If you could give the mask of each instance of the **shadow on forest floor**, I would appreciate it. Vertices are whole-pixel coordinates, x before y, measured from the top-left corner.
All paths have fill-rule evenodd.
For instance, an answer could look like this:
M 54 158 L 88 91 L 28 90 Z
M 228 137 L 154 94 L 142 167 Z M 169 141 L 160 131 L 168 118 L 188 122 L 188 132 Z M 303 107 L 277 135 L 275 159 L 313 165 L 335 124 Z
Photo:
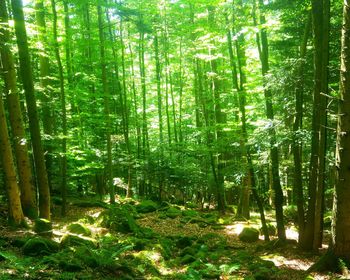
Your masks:
M 89 203 L 71 203 L 65 218 L 59 216 L 59 206 L 53 206 L 53 234 L 50 243 L 47 238 L 39 237 L 31 230 L 10 231 L 7 227 L 0 228 L 0 279 L 149 279 L 256 279 L 340 279 L 340 276 L 333 274 L 326 275 L 318 274 L 307 275 L 306 271 L 314 262 L 317 256 L 300 252 L 295 241 L 291 240 L 281 247 L 275 247 L 273 241 L 267 243 L 260 239 L 256 242 L 246 243 L 240 241 L 238 234 L 246 227 L 260 228 L 257 216 L 253 214 L 249 221 L 236 221 L 233 214 L 219 215 L 214 211 L 204 212 L 165 203 L 158 205 L 152 201 L 139 202 L 132 200 L 121 200 L 116 205 L 112 206 Z M 294 239 L 296 234 L 291 226 L 290 233 Z M 5 216 L 1 216 L 3 226 Z

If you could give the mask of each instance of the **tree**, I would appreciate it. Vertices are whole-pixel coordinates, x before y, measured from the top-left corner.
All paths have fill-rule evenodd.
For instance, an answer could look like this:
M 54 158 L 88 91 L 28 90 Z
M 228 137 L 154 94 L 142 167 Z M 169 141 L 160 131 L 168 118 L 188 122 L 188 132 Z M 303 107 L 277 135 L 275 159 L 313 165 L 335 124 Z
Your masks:
M 25 93 L 28 117 L 34 158 L 39 194 L 39 215 L 43 218 L 50 219 L 50 192 L 42 145 L 40 129 L 35 95 L 29 49 L 28 48 L 27 35 L 25 25 L 23 10 L 23 5 L 21 0 L 11 0 L 13 15 L 15 22 L 15 30 L 19 55 L 20 69 L 21 78 Z
M 284 241 L 286 238 L 283 215 L 283 194 L 280 180 L 279 167 L 279 158 L 276 135 L 276 131 L 274 121 L 274 112 L 272 98 L 272 94 L 271 89 L 268 88 L 266 81 L 267 75 L 269 71 L 269 60 L 268 39 L 266 29 L 263 25 L 267 23 L 264 15 L 262 11 L 260 11 L 260 21 L 259 23 L 263 26 L 260 31 L 257 35 L 257 40 L 259 55 L 261 62 L 261 69 L 264 80 L 264 91 L 266 110 L 266 115 L 270 123 L 269 126 L 268 131 L 270 139 L 270 156 L 272 176 L 273 185 L 273 189 L 275 194 L 275 209 L 277 225 L 278 235 L 279 240 Z M 262 8 L 264 4 L 262 0 L 259 0 L 259 7 Z M 257 23 L 256 15 L 254 16 L 255 26 Z
M 36 218 L 38 214 L 38 210 L 36 204 L 34 179 L 28 152 L 28 148 L 19 97 L 17 86 L 17 82 L 14 59 L 9 46 L 10 40 L 10 36 L 8 24 L 8 18 L 6 2 L 2 0 L 0 12 L 0 22 L 3 23 L 0 27 L 0 48 L 2 69 L 3 71 L 5 83 L 5 92 L 8 104 L 9 117 L 14 141 L 14 145 L 17 165 L 21 195 L 21 203 L 24 214 L 30 218 Z
M 314 55 L 314 83 L 313 106 L 312 125 L 311 156 L 310 160 L 309 193 L 308 206 L 305 229 L 304 233 L 302 234 L 301 247 L 307 250 L 314 249 L 318 249 L 322 244 L 322 220 L 323 222 L 322 208 L 324 191 L 325 171 L 326 135 L 327 111 L 328 77 L 329 43 L 329 15 L 330 4 L 329 0 L 313 0 L 312 6 L 315 52 Z

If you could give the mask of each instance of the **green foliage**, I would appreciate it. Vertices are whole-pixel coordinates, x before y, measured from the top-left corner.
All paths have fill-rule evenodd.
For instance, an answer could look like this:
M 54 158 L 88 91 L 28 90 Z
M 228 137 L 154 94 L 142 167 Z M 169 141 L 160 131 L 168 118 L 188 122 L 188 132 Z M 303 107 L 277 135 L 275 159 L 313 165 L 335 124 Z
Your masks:
M 34 237 L 36 238 L 29 239 L 24 245 L 22 249 L 23 250 L 23 254 L 27 256 L 33 256 L 48 255 L 58 251 L 59 249 L 59 244 L 52 240 L 40 237 Z

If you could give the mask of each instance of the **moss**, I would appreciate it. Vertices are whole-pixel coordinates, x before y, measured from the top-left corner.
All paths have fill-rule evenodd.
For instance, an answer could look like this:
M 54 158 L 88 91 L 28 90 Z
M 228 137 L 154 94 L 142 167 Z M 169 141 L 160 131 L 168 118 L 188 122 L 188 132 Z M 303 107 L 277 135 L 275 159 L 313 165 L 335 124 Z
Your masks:
M 241 241 L 250 243 L 258 241 L 259 237 L 259 231 L 257 229 L 250 227 L 245 227 L 239 235 L 239 238 Z
M 83 225 L 79 223 L 72 223 L 66 228 L 72 233 L 77 234 L 85 236 L 91 236 L 91 230 L 84 225 Z
M 62 247 L 75 246 L 80 246 L 84 245 L 91 248 L 97 248 L 98 246 L 98 242 L 94 239 L 87 237 L 83 236 L 79 236 L 70 234 L 67 234 L 63 236 L 60 243 Z
M 23 254 L 29 256 L 48 255 L 58 251 L 59 249 L 59 244 L 49 239 L 47 239 L 40 237 L 34 237 L 36 238 L 29 239 L 24 245 L 22 249 L 23 250 Z
M 193 240 L 190 237 L 186 236 L 181 236 L 177 239 L 176 243 L 176 247 L 181 249 L 185 249 L 183 248 L 188 247 L 192 245 L 193 244 Z
M 136 222 L 131 209 L 127 209 L 127 207 L 123 207 L 117 206 L 119 207 L 114 207 L 105 211 L 101 214 L 99 218 L 101 219 L 102 217 L 101 226 L 102 226 L 118 232 L 125 233 L 139 233 L 140 229 Z M 134 206 L 129 205 L 129 206 L 133 207 Z
M 34 226 L 33 228 L 34 232 L 35 232 L 40 235 L 51 236 L 52 234 L 52 224 L 49 220 L 40 218 L 34 221 Z
M 168 208 L 168 209 L 165 214 L 166 214 L 167 217 L 172 218 L 172 219 L 177 217 L 181 215 L 182 215 L 182 214 L 181 210 L 178 209 L 174 207 L 172 207 Z
M 148 213 L 156 211 L 158 208 L 158 204 L 155 202 L 151 200 L 147 200 L 143 201 L 139 204 L 136 206 L 136 210 L 140 213 Z
M 182 215 L 185 217 L 194 217 L 198 216 L 198 212 L 194 210 L 188 209 L 190 210 L 186 210 L 182 211 Z

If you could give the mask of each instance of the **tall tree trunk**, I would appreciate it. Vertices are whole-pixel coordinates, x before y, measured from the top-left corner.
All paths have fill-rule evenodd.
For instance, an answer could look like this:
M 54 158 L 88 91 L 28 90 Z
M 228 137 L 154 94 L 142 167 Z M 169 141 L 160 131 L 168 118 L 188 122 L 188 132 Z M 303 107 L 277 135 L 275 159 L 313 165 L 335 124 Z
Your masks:
M 44 156 L 41 139 L 40 129 L 35 95 L 33 81 L 32 71 L 28 46 L 23 10 L 23 5 L 21 0 L 11 0 L 13 15 L 15 22 L 15 31 L 17 40 L 17 44 L 19 53 L 20 71 L 25 94 L 29 123 L 29 127 L 31 136 L 35 166 L 36 173 L 39 193 L 39 215 L 43 218 L 50 219 L 50 192 Z
M 296 202 L 298 211 L 298 218 L 299 234 L 298 238 L 299 242 L 301 241 L 305 225 L 304 199 L 303 188 L 302 158 L 302 140 L 300 134 L 300 130 L 302 129 L 303 109 L 304 76 L 305 60 L 306 56 L 307 44 L 311 28 L 311 12 L 309 12 L 301 44 L 300 49 L 299 63 L 297 67 L 297 80 L 295 90 L 295 116 L 293 126 L 293 138 L 292 147 L 294 166 L 294 181 L 293 190 L 295 194 L 296 198 Z
M 24 224 L 24 216 L 22 210 L 20 196 L 20 192 L 19 187 L 17 183 L 15 165 L 13 157 L 12 152 L 7 126 L 5 113 L 4 106 L 2 98 L 0 98 L 0 156 L 2 160 L 2 166 L 4 170 L 6 181 L 6 189 L 8 197 L 9 213 L 9 222 L 14 225 L 18 226 Z
M 100 59 L 101 73 L 102 89 L 104 101 L 104 112 L 106 124 L 105 125 L 105 132 L 107 148 L 106 176 L 108 189 L 109 189 L 110 201 L 111 204 L 115 203 L 115 197 L 114 188 L 112 180 L 112 154 L 111 135 L 110 128 L 111 130 L 110 119 L 109 96 L 108 91 L 107 78 L 107 74 L 105 56 L 105 37 L 103 27 L 103 15 L 102 8 L 99 4 L 97 7 L 98 15 L 99 38 L 100 42 Z
M 349 186 L 350 178 L 350 159 L 349 155 L 350 147 L 350 65 L 350 56 L 349 52 L 350 46 L 350 0 L 344 0 L 342 33 L 341 48 L 340 79 L 340 95 L 338 121 L 337 136 L 336 161 L 336 181 L 334 197 L 333 225 L 332 229 L 333 243 L 333 250 L 336 256 L 342 258 L 348 263 L 350 262 L 350 225 L 349 221 L 350 213 L 350 190 Z
M 227 29 L 227 35 L 228 47 L 230 59 L 231 72 L 232 80 L 232 86 L 237 90 L 238 96 L 238 101 L 240 114 L 241 124 L 242 122 L 241 129 L 242 134 L 241 138 L 242 148 L 242 152 L 245 157 L 246 161 L 249 180 L 250 181 L 245 192 L 250 192 L 252 189 L 253 196 L 258 206 L 265 241 L 269 241 L 269 236 L 264 210 L 263 204 L 259 194 L 257 190 L 257 184 L 256 184 L 254 168 L 251 154 L 250 149 L 248 142 L 247 122 L 246 115 L 246 95 L 245 91 L 246 75 L 244 69 L 246 65 L 245 42 L 243 33 L 239 35 L 235 43 L 237 57 L 238 67 L 238 71 L 234 60 L 234 56 L 232 40 L 231 36 L 232 36 L 230 29 Z M 242 212 L 243 216 L 249 219 L 249 197 L 247 194 L 248 198 L 248 213 Z M 239 83 L 238 80 L 238 72 L 239 74 Z M 234 9 L 233 13 L 237 12 Z
M 25 131 L 18 93 L 14 58 L 9 47 L 10 38 L 7 9 L 5 0 L 0 0 L 0 44 L 1 62 L 5 84 L 5 92 L 8 104 L 9 117 L 13 136 L 19 180 L 21 195 L 21 202 L 24 215 L 33 219 L 37 217 L 38 211 L 36 204 L 35 189 L 34 180 L 28 152 L 28 147 L 26 139 Z
M 315 49 L 314 58 L 314 82 L 312 128 L 311 153 L 310 164 L 308 209 L 307 211 L 305 228 L 300 245 L 305 250 L 317 249 L 320 244 L 321 221 L 322 215 L 321 216 L 324 188 L 324 161 L 326 138 L 326 108 L 327 100 L 326 96 L 328 92 L 328 60 L 329 6 L 329 0 L 313 0 L 312 5 L 314 40 Z
M 52 99 L 52 93 L 50 89 L 50 64 L 48 52 L 48 44 L 46 28 L 45 15 L 45 9 L 43 0 L 36 0 L 35 4 L 36 16 L 36 22 L 37 24 L 39 41 L 42 45 L 39 52 L 39 61 L 40 77 L 41 93 L 40 98 L 43 104 L 42 111 L 43 133 L 49 136 L 52 136 L 54 131 L 52 107 L 51 105 Z M 52 187 L 51 184 L 53 169 L 52 171 L 53 164 L 52 151 L 53 153 L 52 145 L 51 141 L 44 141 L 45 159 L 48 178 L 49 185 L 51 191 Z
M 55 0 L 51 0 L 52 11 L 53 15 L 53 31 L 54 47 L 55 53 L 59 74 L 60 95 L 61 101 L 61 110 L 62 128 L 63 136 L 61 146 L 62 144 L 61 151 L 61 187 L 62 205 L 61 212 L 62 216 L 66 216 L 66 203 L 67 181 L 67 159 L 66 155 L 67 151 L 67 123 L 66 102 L 66 98 L 64 84 L 63 68 L 60 53 L 58 41 L 57 26 L 57 19 L 56 4 Z
M 270 147 L 270 156 L 272 176 L 273 184 L 273 188 L 275 195 L 275 209 L 277 226 L 278 236 L 279 240 L 285 241 L 286 237 L 283 214 L 283 203 L 284 199 L 281 185 L 280 181 L 279 166 L 279 156 L 277 144 L 276 132 L 274 124 L 274 112 L 272 98 L 272 93 L 270 88 L 268 88 L 266 81 L 266 76 L 269 70 L 269 59 L 268 42 L 267 33 L 265 27 L 262 27 L 259 33 L 257 33 L 257 40 L 259 55 L 261 62 L 262 69 L 262 73 L 264 80 L 264 89 L 266 112 L 266 116 L 270 123 L 268 131 L 269 135 Z M 263 26 L 267 23 L 265 17 L 260 10 L 260 20 L 259 24 Z M 254 6 L 254 12 L 253 10 L 255 25 L 257 25 L 256 14 L 256 10 Z M 260 7 L 264 6 L 263 0 L 259 0 Z M 254 5 L 255 7 L 255 0 Z
M 142 93 L 142 147 L 142 158 L 144 162 L 143 165 L 143 173 L 141 178 L 139 193 L 142 198 L 145 195 L 146 191 L 145 187 L 148 167 L 147 158 L 149 151 L 148 131 L 147 118 L 147 94 L 146 83 L 145 60 L 145 43 L 144 32 L 140 30 L 139 43 L 139 62 L 140 74 Z M 139 20 L 142 21 L 142 18 Z
M 164 154 L 163 147 L 163 141 L 164 143 L 163 134 L 162 106 L 161 85 L 161 70 L 159 56 L 159 48 L 158 35 L 156 34 L 155 33 L 154 40 L 155 59 L 156 65 L 156 76 L 157 92 L 158 108 L 158 112 L 159 134 L 159 156 L 158 161 L 159 175 L 158 173 L 159 181 L 159 198 L 160 202 L 162 200 L 163 180 L 163 158 Z
M 217 170 L 216 193 L 218 206 L 218 210 L 223 213 L 225 212 L 224 182 L 224 177 L 223 170 L 225 166 L 226 155 L 227 156 L 226 152 L 222 150 L 222 146 L 224 138 L 224 133 L 222 127 L 224 123 L 223 114 L 221 107 L 221 84 L 219 80 L 219 75 L 217 63 L 217 59 L 211 61 L 211 68 L 212 72 L 216 73 L 216 76 L 214 77 L 211 85 L 214 97 L 214 108 L 216 127 L 216 140 L 219 146 L 218 157 Z M 215 15 L 215 8 L 212 6 L 208 6 L 208 19 L 210 26 L 214 27 Z

